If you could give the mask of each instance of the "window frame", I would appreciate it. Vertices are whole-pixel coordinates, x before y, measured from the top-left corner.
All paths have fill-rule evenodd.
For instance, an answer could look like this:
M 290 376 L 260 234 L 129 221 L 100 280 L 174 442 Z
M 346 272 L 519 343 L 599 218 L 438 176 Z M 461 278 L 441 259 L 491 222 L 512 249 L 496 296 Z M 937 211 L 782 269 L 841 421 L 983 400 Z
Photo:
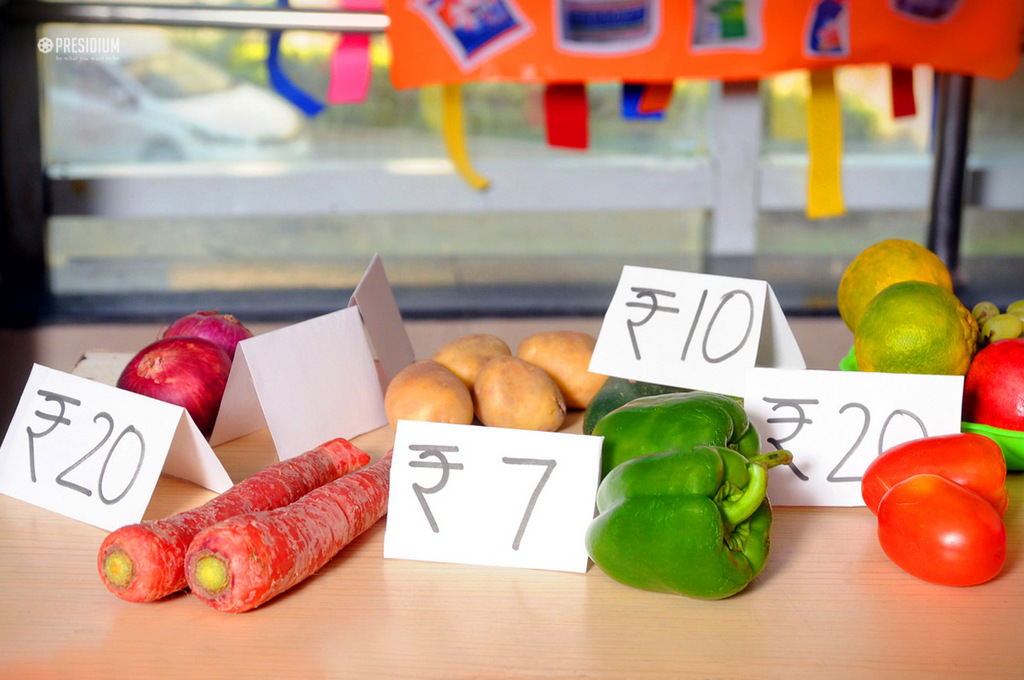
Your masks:
M 389 24 L 384 14 L 322 10 L 87 3 L 51 3 L 34 0 L 13 0 L 0 9 L 0 165 L 3 185 L 0 204 L 4 220 L 0 326 L 33 321 L 48 300 L 45 254 L 46 218 L 61 215 L 105 216 L 115 218 L 197 216 L 236 215 L 240 200 L 256 216 L 286 210 L 295 214 L 402 212 L 561 211 L 577 209 L 700 209 L 712 216 L 707 254 L 711 258 L 755 257 L 758 211 L 802 211 L 806 200 L 807 158 L 797 154 L 760 154 L 762 115 L 757 82 L 723 84 L 717 95 L 709 156 L 675 160 L 565 157 L 539 164 L 530 159 L 484 159 L 478 165 L 494 182 L 489 192 L 472 192 L 453 174 L 420 175 L 397 172 L 384 160 L 300 168 L 281 165 L 276 171 L 253 177 L 240 163 L 176 171 L 158 168 L 104 173 L 71 165 L 44 168 L 41 160 L 35 34 L 36 25 L 47 22 L 382 32 Z M 1024 163 L 966 156 L 972 78 L 942 73 L 937 76 L 936 143 L 933 155 L 846 155 L 843 159 L 844 198 L 847 210 L 928 210 L 927 244 L 953 267 L 959 259 L 959 225 L 964 204 L 1000 210 L 1024 208 Z M 618 188 L 612 192 L 593 189 L 597 181 Z M 180 201 L 181 191 L 198 198 Z M 756 162 L 751 162 L 750 149 L 758 150 Z M 401 206 L 395 206 L 394 195 L 402 195 Z

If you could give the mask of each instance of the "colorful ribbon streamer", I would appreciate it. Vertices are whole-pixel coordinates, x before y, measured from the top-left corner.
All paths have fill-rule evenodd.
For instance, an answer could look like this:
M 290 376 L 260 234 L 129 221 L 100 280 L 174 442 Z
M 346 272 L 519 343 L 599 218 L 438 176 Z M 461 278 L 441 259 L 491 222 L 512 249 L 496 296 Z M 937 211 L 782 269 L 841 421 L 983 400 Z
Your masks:
M 345 33 L 340 35 L 331 59 L 330 81 L 328 86 L 327 99 L 330 103 L 341 104 L 360 103 L 364 101 L 368 92 L 371 79 L 370 46 L 370 36 L 366 33 Z M 378 12 L 383 11 L 382 0 L 339 0 L 339 7 L 345 11 Z
M 916 105 L 914 91 L 914 77 L 912 69 L 893 66 L 890 69 L 890 83 L 892 107 L 892 114 L 894 118 L 911 117 L 916 114 Z
M 268 36 L 268 52 L 266 62 L 269 82 L 275 91 L 298 108 L 308 117 L 313 117 L 319 114 L 325 105 L 294 84 L 284 72 L 280 64 L 280 47 L 281 31 L 271 31 Z M 277 7 L 288 8 L 289 0 L 277 0 Z
M 808 195 L 806 214 L 809 219 L 816 219 L 839 216 L 844 213 L 841 176 L 842 144 L 842 130 L 840 106 L 835 86 L 833 69 L 821 69 L 810 71 L 810 96 L 808 108 Z
M 442 130 L 449 156 L 456 170 L 468 185 L 477 190 L 486 190 L 490 185 L 490 181 L 474 169 L 468 155 L 465 143 L 463 119 L 461 84 L 447 84 L 442 86 Z
M 668 107 L 671 102 L 674 91 L 674 84 L 671 80 L 666 82 L 659 82 L 645 83 L 640 98 L 638 109 L 640 113 L 645 113 L 664 112 Z
M 547 141 L 550 146 L 574 149 L 586 149 L 588 145 L 588 108 L 585 85 L 581 83 L 550 83 L 545 87 L 544 102 Z
M 627 82 L 623 84 L 622 101 L 622 116 L 629 120 L 663 120 L 665 110 L 671 98 L 671 83 L 667 89 L 668 93 L 666 97 L 664 83 L 635 83 Z
M 365 100 L 370 85 L 369 35 L 351 33 L 341 35 L 332 55 L 330 77 L 327 98 L 330 103 L 343 104 L 360 103 Z

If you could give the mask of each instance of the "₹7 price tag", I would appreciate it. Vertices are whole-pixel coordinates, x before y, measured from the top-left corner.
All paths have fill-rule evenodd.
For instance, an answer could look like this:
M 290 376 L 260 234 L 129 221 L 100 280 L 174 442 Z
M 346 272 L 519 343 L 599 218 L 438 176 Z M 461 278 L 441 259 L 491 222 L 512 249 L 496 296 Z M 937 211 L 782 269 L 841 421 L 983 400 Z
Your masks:
M 786 449 L 794 455 L 792 465 L 771 470 L 768 495 L 775 505 L 856 506 L 864 504 L 861 494 L 861 479 L 866 468 L 879 454 L 895 445 L 920 437 L 950 434 L 960 432 L 963 377 L 842 371 L 753 369 L 748 372 L 747 386 L 744 394 L 744 407 L 761 436 L 763 451 Z
M 73 375 L 35 365 L 0 449 L 0 492 L 107 530 L 140 521 L 166 463 L 169 473 L 221 492 L 231 486 L 230 478 L 183 408 Z
M 585 572 L 589 562 L 584 543 L 585 530 L 594 516 L 596 492 L 600 473 L 601 438 L 582 435 L 399 420 L 394 445 L 384 549 L 385 558 Z
M 746 369 L 756 366 L 804 368 L 806 363 L 772 288 L 763 281 L 641 267 L 625 266 L 605 316 L 590 365 L 593 372 L 636 380 L 687 388 L 707 390 L 736 395 L 742 392 Z

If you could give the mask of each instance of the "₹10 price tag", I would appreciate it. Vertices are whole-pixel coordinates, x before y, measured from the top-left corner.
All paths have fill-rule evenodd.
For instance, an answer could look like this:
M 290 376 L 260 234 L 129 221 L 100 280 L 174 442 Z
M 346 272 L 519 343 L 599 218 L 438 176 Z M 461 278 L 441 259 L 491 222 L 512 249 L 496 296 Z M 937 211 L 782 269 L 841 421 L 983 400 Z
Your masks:
M 386 558 L 585 572 L 589 562 L 584 543 L 586 529 L 594 515 L 603 438 L 576 434 L 541 432 L 469 425 L 455 425 L 399 420 L 394 444 L 384 550 Z
M 951 434 L 960 431 L 963 376 L 923 375 L 844 371 L 751 369 L 748 373 L 747 387 L 743 395 L 745 409 L 761 436 L 762 450 L 785 449 L 793 454 L 793 464 L 771 470 L 768 495 L 775 505 L 856 506 L 864 504 L 861 494 L 861 479 L 866 468 L 879 454 L 895 445 L 921 437 Z
M 627 266 L 623 270 L 616 290 L 605 316 L 590 365 L 593 372 L 652 383 L 738 395 L 743 391 L 746 369 L 757 366 L 793 368 L 805 368 L 802 354 L 771 286 L 763 281 L 650 268 Z
M 101 528 L 110 530 L 141 520 L 162 471 L 221 493 L 232 485 L 232 481 L 185 409 L 94 381 L 35 364 L 0 449 L 0 492 Z

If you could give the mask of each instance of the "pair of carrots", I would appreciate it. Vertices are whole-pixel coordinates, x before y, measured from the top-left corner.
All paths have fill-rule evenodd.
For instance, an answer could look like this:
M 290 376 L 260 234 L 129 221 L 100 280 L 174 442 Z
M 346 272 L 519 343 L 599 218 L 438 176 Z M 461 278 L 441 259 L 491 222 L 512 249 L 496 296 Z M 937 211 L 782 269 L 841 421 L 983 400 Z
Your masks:
M 387 512 L 391 453 L 370 466 L 370 456 L 341 437 L 325 443 L 308 452 L 265 468 L 203 505 L 168 518 L 129 525 L 109 534 L 99 549 L 98 566 L 102 581 L 111 592 L 129 602 L 151 602 L 188 588 L 205 603 L 220 611 L 243 612 L 259 606 L 315 573 L 349 543 L 372 526 Z

